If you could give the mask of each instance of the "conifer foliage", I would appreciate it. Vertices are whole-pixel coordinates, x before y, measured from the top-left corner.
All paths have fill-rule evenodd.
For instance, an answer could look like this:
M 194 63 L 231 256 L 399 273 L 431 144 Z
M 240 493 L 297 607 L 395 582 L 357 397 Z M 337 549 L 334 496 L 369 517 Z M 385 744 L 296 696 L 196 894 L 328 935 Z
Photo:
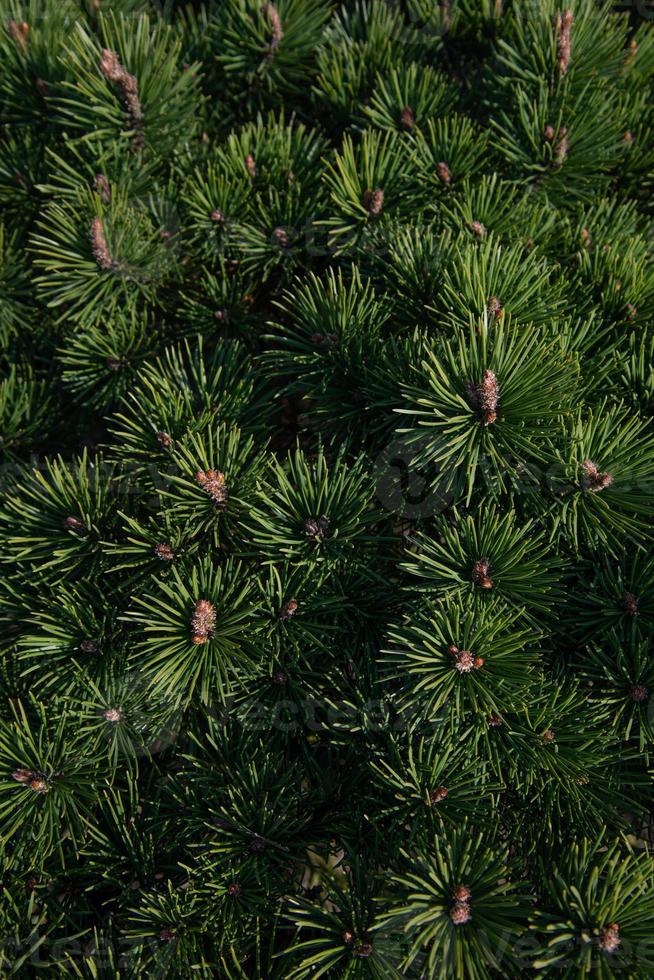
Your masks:
M 654 255 L 654 15 L 649 4 L 583 0 L 165 0 L 0 0 L 0 976 L 383 980 L 398 978 L 647 977 L 653 975 L 654 555 Z

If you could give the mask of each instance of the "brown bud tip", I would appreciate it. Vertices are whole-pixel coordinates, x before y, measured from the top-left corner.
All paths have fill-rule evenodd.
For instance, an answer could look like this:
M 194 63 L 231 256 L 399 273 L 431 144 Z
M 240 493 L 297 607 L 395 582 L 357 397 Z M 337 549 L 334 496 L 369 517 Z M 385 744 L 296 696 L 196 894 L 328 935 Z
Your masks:
M 627 303 L 626 310 L 626 319 L 632 322 L 636 319 L 638 311 L 636 306 L 631 303 Z
M 607 953 L 612 953 L 616 952 L 620 945 L 621 941 L 619 933 L 619 927 L 618 923 L 614 922 L 609 924 L 606 928 L 602 929 L 599 936 L 598 943 L 601 949 Z
M 240 897 L 242 890 L 240 884 L 234 882 L 229 885 L 227 889 L 227 893 L 232 897 Z
M 458 647 L 454 644 L 452 644 L 448 647 L 447 651 L 451 656 L 455 656 L 460 652 Z
M 414 129 L 415 125 L 415 115 L 413 109 L 409 106 L 405 106 L 402 110 L 400 116 L 400 127 L 406 131 L 410 131 Z
M 480 656 L 476 656 L 473 663 L 475 669 L 479 669 L 484 666 L 485 662 L 484 658 Z
M 94 183 L 95 189 L 105 204 L 109 203 L 111 199 L 111 190 L 109 182 L 104 174 L 98 173 L 95 177 Z
M 122 711 L 117 708 L 107 708 L 103 714 L 106 721 L 113 723 L 117 723 L 123 720 L 124 716 Z
M 209 496 L 215 504 L 221 506 L 227 503 L 228 499 L 228 493 L 224 474 L 218 471 L 212 469 L 205 471 L 197 471 L 195 478 L 196 482 Z
M 548 728 L 542 735 L 542 741 L 547 744 L 555 742 L 555 735 L 552 729 Z
M 261 6 L 261 12 L 264 17 L 267 17 L 271 30 L 271 36 L 269 44 L 269 53 L 273 54 L 278 48 L 283 36 L 283 31 L 281 19 L 277 8 L 270 2 L 264 2 Z
M 89 639 L 85 639 L 80 643 L 79 648 L 83 653 L 96 653 L 98 648 L 96 644 L 93 640 Z
M 96 216 L 91 223 L 90 235 L 92 252 L 98 266 L 103 271 L 107 271 L 113 269 L 116 265 L 108 247 L 105 235 L 104 226 L 101 218 Z
M 106 360 L 107 367 L 112 371 L 117 372 L 121 370 L 124 366 L 124 361 L 118 358 L 114 357 L 108 357 Z
M 626 612 L 633 616 L 637 615 L 639 611 L 639 606 L 637 597 L 632 592 L 623 592 L 622 605 Z
M 282 608 L 279 614 L 279 618 L 283 620 L 287 620 L 293 617 L 297 613 L 298 604 L 296 600 L 290 599 Z
M 153 550 L 156 557 L 163 561 L 172 561 L 175 557 L 174 551 L 168 543 L 163 542 L 155 545 Z
M 449 792 L 448 788 L 442 785 L 436 790 L 432 791 L 429 795 L 429 801 L 430 805 L 436 805 L 444 800 L 447 796 Z
M 480 222 L 475 220 L 470 223 L 470 228 L 473 233 L 478 240 L 483 239 L 486 233 L 485 226 Z
M 380 188 L 372 190 L 370 189 L 365 190 L 362 197 L 362 203 L 372 217 L 377 217 L 381 212 L 384 201 L 384 191 Z
M 586 491 L 595 492 L 599 492 L 611 486 L 613 482 L 613 478 L 611 474 L 606 472 L 599 472 L 598 468 L 592 460 L 588 459 L 581 464 L 582 475 L 581 476 L 581 487 Z
M 221 322 L 228 323 L 230 319 L 229 312 L 224 309 L 214 311 L 214 317 L 217 321 Z
M 244 159 L 245 165 L 248 173 L 251 178 L 255 179 L 257 175 L 257 169 L 256 164 L 254 158 L 251 154 L 247 154 Z
M 307 518 L 305 521 L 303 526 L 305 534 L 309 537 L 319 540 L 325 537 L 329 531 L 330 523 L 327 517 L 323 515 L 319 518 Z
M 220 209 L 216 209 L 211 212 L 211 217 L 210 215 L 212 221 L 218 224 L 223 224 L 225 221 L 225 215 Z
M 436 170 L 437 177 L 442 184 L 449 185 L 452 180 L 452 174 L 447 162 L 442 161 L 437 163 Z
M 362 943 L 354 948 L 354 955 L 361 958 L 366 958 L 370 957 L 373 953 L 373 948 L 372 944 L 368 943 Z
M 13 20 L 9 20 L 7 27 L 8 33 L 17 44 L 25 51 L 28 45 L 29 25 L 25 22 L 18 23 Z
M 634 138 L 632 132 L 630 131 L 626 131 L 623 135 L 623 142 L 628 145 L 632 143 Z
M 636 702 L 641 703 L 648 700 L 649 694 L 648 688 L 642 684 L 636 684 L 630 688 L 630 697 Z
M 497 296 L 492 296 L 488 298 L 487 307 L 488 312 L 493 316 L 494 320 L 498 320 L 502 318 L 503 314 L 503 307 L 501 302 Z
M 272 677 L 272 682 L 276 685 L 280 686 L 284 686 L 288 681 L 288 677 L 284 672 L 280 670 L 275 672 Z
M 79 519 L 73 516 L 69 516 L 64 520 L 63 525 L 66 529 L 75 531 L 79 533 L 85 533 L 87 530 L 86 525 Z
M 454 666 L 456 670 L 462 673 L 469 673 L 474 667 L 474 659 L 470 651 L 462 650 L 457 653 L 454 657 Z
M 284 249 L 289 247 L 289 237 L 287 231 L 282 227 L 276 227 L 272 234 L 272 243 L 277 246 Z
M 562 77 L 566 75 L 570 64 L 571 56 L 571 31 L 574 20 L 572 10 L 566 9 L 561 13 L 557 13 L 554 19 L 554 23 L 556 35 L 556 72 Z
M 33 792 L 42 793 L 47 793 L 49 790 L 49 784 L 47 780 L 44 776 L 34 774 L 28 783 L 29 787 Z
M 462 884 L 457 886 L 453 890 L 452 896 L 456 902 L 468 902 L 471 896 L 471 892 L 468 886 Z
M 581 230 L 580 235 L 581 239 L 582 247 L 588 248 L 592 240 L 588 229 L 584 227 Z
M 490 567 L 490 558 L 484 557 L 475 562 L 472 569 L 472 581 L 479 587 L 485 589 L 491 589 L 494 583 L 489 575 Z
M 500 727 L 503 723 L 502 719 L 497 713 L 493 712 L 488 716 L 487 722 L 490 727 Z
M 160 930 L 158 934 L 158 938 L 162 941 L 169 941 L 173 939 L 175 935 L 174 931 L 172 929 L 165 927 Z
M 471 911 L 469 905 L 465 902 L 456 902 L 450 910 L 450 917 L 454 925 L 463 925 L 470 921 L 471 917 Z
M 550 125 L 545 126 L 544 134 L 545 140 L 549 143 L 553 143 L 556 133 L 555 129 Z
M 21 768 L 16 770 L 12 773 L 12 778 L 17 781 L 21 783 L 28 783 L 32 779 L 34 775 L 32 771 L 25 769 Z
M 191 625 L 192 641 L 197 644 L 204 643 L 213 636 L 216 626 L 216 613 L 215 606 L 207 600 L 202 599 L 196 602 L 194 612 L 191 621 Z
M 170 448 L 173 443 L 173 439 L 167 432 L 163 431 L 156 432 L 156 437 L 160 444 L 164 448 Z
M 342 939 L 344 944 L 349 945 L 353 943 L 355 937 L 353 932 L 349 930 L 345 930 L 342 935 Z

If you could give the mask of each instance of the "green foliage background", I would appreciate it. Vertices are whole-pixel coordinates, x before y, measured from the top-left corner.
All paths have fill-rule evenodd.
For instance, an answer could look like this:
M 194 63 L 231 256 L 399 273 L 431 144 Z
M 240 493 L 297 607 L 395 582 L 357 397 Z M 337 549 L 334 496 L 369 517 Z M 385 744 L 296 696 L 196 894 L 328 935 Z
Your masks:
M 125 0 L 0 0 L 0 643 L 0 972 L 2 976 L 300 978 L 648 977 L 654 974 L 651 755 L 653 742 L 654 276 L 651 233 L 654 178 L 654 10 L 642 2 L 481 0 L 224 0 L 205 4 Z

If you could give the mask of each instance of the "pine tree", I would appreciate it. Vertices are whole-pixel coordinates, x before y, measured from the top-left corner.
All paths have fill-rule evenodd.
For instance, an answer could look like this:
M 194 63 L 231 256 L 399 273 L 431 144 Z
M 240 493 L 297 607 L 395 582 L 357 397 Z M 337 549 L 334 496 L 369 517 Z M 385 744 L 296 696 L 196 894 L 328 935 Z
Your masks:
M 648 977 L 654 973 L 651 943 L 654 576 L 654 359 L 652 217 L 654 178 L 654 28 L 643 4 L 560 0 L 223 0 L 0 0 L 0 974 L 4 977 L 138 978 L 519 980 L 523 977 Z

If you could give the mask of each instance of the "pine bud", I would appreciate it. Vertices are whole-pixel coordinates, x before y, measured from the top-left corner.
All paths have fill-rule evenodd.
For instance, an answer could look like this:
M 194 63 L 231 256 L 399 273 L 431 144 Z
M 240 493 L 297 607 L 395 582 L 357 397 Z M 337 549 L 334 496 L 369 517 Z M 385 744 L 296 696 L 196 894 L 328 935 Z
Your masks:
M 621 942 L 619 932 L 619 926 L 617 922 L 612 922 L 605 928 L 601 930 L 599 937 L 598 943 L 601 949 L 607 953 L 615 953 L 618 949 Z
M 500 320 L 503 316 L 503 307 L 500 299 L 496 296 L 490 296 L 487 302 L 487 310 L 492 315 L 494 320 Z
M 456 653 L 454 657 L 454 663 L 455 669 L 462 673 L 468 673 L 474 669 L 474 659 L 470 651 L 464 650 Z
M 218 209 L 214 209 L 211 213 L 210 217 L 213 222 L 219 224 L 224 224 L 225 220 L 225 216 L 223 212 Z
M 311 518 L 306 519 L 303 526 L 306 536 L 320 540 L 326 537 L 329 529 L 330 523 L 327 517 L 323 515 L 319 519 Z
M 462 903 L 464 902 L 468 902 L 471 896 L 471 892 L 469 888 L 465 885 L 461 884 L 461 885 L 456 886 L 453 890 L 452 896 L 456 902 Z
M 281 19 L 277 9 L 271 2 L 264 2 L 261 6 L 261 12 L 263 16 L 267 18 L 271 28 L 271 39 L 269 43 L 269 55 L 272 55 L 278 48 L 283 36 L 283 31 Z
M 41 774 L 34 774 L 28 783 L 29 787 L 33 792 L 46 793 L 49 791 L 50 787 L 46 777 Z
M 554 24 L 556 33 L 556 48 L 557 54 L 556 69 L 560 77 L 566 76 L 569 67 L 571 55 L 571 30 L 574 20 L 572 11 L 567 9 L 561 13 L 557 13 L 554 20 Z
M 406 131 L 412 131 L 415 126 L 415 117 L 413 109 L 409 106 L 405 106 L 402 110 L 400 116 L 400 127 Z
M 591 236 L 587 228 L 583 227 L 581 230 L 580 235 L 581 239 L 582 247 L 587 249 L 592 241 Z
M 497 420 L 497 411 L 499 396 L 499 387 L 496 376 L 491 370 L 485 370 L 481 384 L 476 385 L 471 382 L 466 382 L 466 390 L 471 406 L 479 412 L 481 419 L 482 425 L 486 426 L 493 423 Z
M 155 545 L 153 550 L 156 557 L 163 561 L 171 561 L 175 559 L 175 554 L 169 543 L 162 542 Z
M 367 958 L 371 956 L 374 950 L 372 944 L 368 943 L 362 943 L 355 947 L 353 952 L 355 956 L 362 958 Z
M 296 600 L 292 599 L 285 603 L 282 607 L 279 614 L 279 619 L 284 620 L 289 620 L 297 613 L 298 604 Z
M 213 636 L 216 626 L 216 615 L 215 606 L 206 599 L 196 601 L 195 609 L 191 621 L 191 626 L 192 642 L 195 644 L 204 644 Z
M 26 52 L 28 45 L 29 25 L 25 22 L 18 23 L 13 20 L 9 20 L 7 26 L 8 33 L 17 44 Z
M 626 131 L 622 136 L 623 142 L 627 145 L 631 145 L 634 139 L 632 131 Z
M 256 164 L 254 158 L 251 153 L 245 156 L 245 165 L 249 175 L 254 181 L 257 175 L 257 169 Z
M 448 788 L 442 785 L 436 790 L 429 793 L 429 801 L 430 805 L 436 805 L 444 800 L 447 796 L 449 792 Z
M 98 173 L 95 177 L 94 183 L 95 189 L 105 204 L 109 203 L 111 199 L 111 188 L 109 182 L 104 174 Z
M 242 890 L 240 884 L 234 882 L 229 885 L 227 889 L 227 893 L 232 897 L 240 897 Z
M 649 689 L 644 684 L 636 684 L 630 688 L 630 698 L 636 702 L 641 703 L 649 699 Z
M 162 447 L 167 449 L 171 447 L 173 443 L 173 439 L 167 432 L 163 431 L 156 432 L 156 437 Z
M 556 133 L 556 132 L 552 126 L 548 124 L 544 130 L 544 134 L 545 138 L 548 143 L 553 143 Z
M 588 459 L 581 464 L 582 473 L 581 480 L 581 485 L 584 491 L 599 492 L 611 486 L 613 482 L 612 474 L 599 472 L 598 468 L 592 460 Z
M 632 62 L 638 51 L 638 43 L 633 37 L 627 46 L 627 53 L 625 59 L 626 64 L 630 64 Z
M 228 324 L 230 320 L 230 315 L 228 310 L 224 309 L 214 311 L 214 317 L 217 321 Z
M 124 716 L 123 712 L 117 708 L 109 708 L 104 711 L 103 715 L 105 719 L 109 722 L 113 723 L 117 723 L 123 720 Z
M 470 907 L 466 902 L 456 902 L 452 907 L 450 911 L 450 917 L 454 925 L 463 925 L 470 921 L 472 917 Z
M 473 663 L 474 669 L 479 669 L 484 666 L 485 662 L 484 658 L 480 656 L 475 656 Z
M 284 249 L 288 248 L 290 243 L 287 231 L 282 227 L 276 227 L 272 234 L 272 243 L 280 248 Z
M 362 203 L 372 217 L 377 217 L 381 212 L 384 200 L 384 191 L 379 188 L 372 190 L 369 189 L 363 192 Z
M 489 576 L 490 566 L 490 560 L 487 556 L 476 561 L 473 566 L 472 573 L 472 580 L 478 587 L 489 590 L 493 588 L 494 582 Z
M 158 938 L 162 941 L 169 941 L 171 940 L 176 936 L 173 930 L 167 927 L 165 927 L 160 930 L 158 934 Z
M 221 506 L 225 504 L 228 500 L 228 492 L 226 486 L 224 474 L 220 472 L 211 469 L 206 471 L 197 471 L 195 479 L 198 484 L 209 496 L 216 505 Z
M 113 357 L 108 357 L 106 360 L 107 367 L 112 371 L 117 372 L 123 369 L 125 362 L 121 359 Z
M 632 592 L 623 592 L 622 605 L 626 612 L 633 616 L 637 615 L 639 611 L 639 605 L 637 597 Z
M 552 729 L 548 728 L 542 735 L 542 740 L 544 744 L 552 744 L 555 740 L 555 735 Z
M 69 516 L 64 520 L 63 525 L 66 529 L 75 531 L 81 534 L 87 533 L 87 527 L 81 520 L 73 516 Z
M 141 149 L 145 145 L 142 131 L 143 115 L 142 108 L 139 96 L 136 78 L 128 72 L 120 62 L 116 53 L 108 49 L 104 49 L 99 64 L 100 71 L 107 80 L 117 85 L 120 90 L 125 108 L 127 112 L 130 127 L 134 132 L 133 146 L 137 149 Z
M 87 654 L 96 653 L 98 648 L 96 644 L 93 640 L 89 639 L 85 639 L 80 643 L 79 648 L 82 652 Z
M 437 163 L 436 170 L 437 176 L 440 182 L 445 185 L 449 185 L 452 180 L 452 173 L 447 163 L 442 161 Z
M 272 677 L 272 681 L 275 685 L 280 686 L 284 686 L 288 682 L 288 678 L 286 674 L 282 671 L 276 671 Z
M 108 271 L 116 268 L 116 263 L 111 254 L 107 245 L 105 236 L 103 223 L 101 217 L 95 217 L 92 222 L 90 236 L 93 255 L 99 268 L 104 271 Z
M 349 930 L 345 930 L 342 934 L 343 943 L 347 945 L 351 945 L 354 941 L 355 936 L 353 932 Z
M 491 712 L 487 719 L 488 727 L 498 727 L 502 726 L 503 722 L 501 717 L 495 712 Z
M 478 240 L 482 240 L 486 233 L 486 229 L 484 225 L 479 221 L 474 220 L 470 224 L 470 228 L 473 233 Z
M 19 768 L 12 773 L 13 779 L 21 783 L 26 784 L 33 778 L 34 774 L 32 771 L 23 768 Z

